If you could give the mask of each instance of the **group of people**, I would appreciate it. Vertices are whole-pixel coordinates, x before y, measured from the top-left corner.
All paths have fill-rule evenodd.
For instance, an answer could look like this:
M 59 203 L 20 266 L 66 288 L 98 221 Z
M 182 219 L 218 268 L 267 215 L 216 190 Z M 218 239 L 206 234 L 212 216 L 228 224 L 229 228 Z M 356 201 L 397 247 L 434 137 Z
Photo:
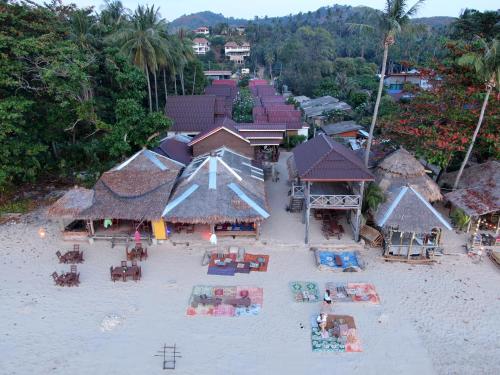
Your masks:
M 322 312 L 317 316 L 316 320 L 318 327 L 321 331 L 322 335 L 325 335 L 326 333 L 327 320 L 328 314 L 324 312 Z M 330 306 L 332 305 L 332 301 L 330 293 L 331 292 L 327 289 L 325 292 L 324 296 L 323 301 L 326 305 Z

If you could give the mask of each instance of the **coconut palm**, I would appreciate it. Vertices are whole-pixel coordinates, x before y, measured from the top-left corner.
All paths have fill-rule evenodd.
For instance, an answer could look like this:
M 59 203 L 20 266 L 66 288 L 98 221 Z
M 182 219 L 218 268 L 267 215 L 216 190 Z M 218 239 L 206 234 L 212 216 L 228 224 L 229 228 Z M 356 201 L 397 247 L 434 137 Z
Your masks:
M 121 1 L 117 0 L 106 0 L 104 9 L 101 12 L 99 16 L 100 21 L 103 25 L 107 26 L 109 30 L 115 31 L 126 21 L 126 17 L 129 11 L 124 7 Z
M 158 68 L 158 61 L 164 53 L 168 42 L 165 36 L 166 23 L 164 19 L 161 19 L 157 8 L 139 5 L 132 17 L 131 21 L 113 35 L 111 39 L 118 43 L 121 47 L 121 51 L 131 58 L 132 63 L 144 71 L 147 80 L 148 90 L 149 108 L 151 113 L 153 107 L 150 74 L 156 75 Z
M 175 70 L 179 75 L 181 85 L 182 95 L 186 95 L 185 94 L 184 69 L 188 62 L 194 60 L 194 54 L 192 46 L 192 40 L 186 37 L 184 32 L 182 29 L 178 32 L 177 55 L 175 61 L 176 66 Z
M 377 30 L 382 33 L 383 47 L 384 47 L 381 71 L 379 85 L 372 119 L 367 144 L 365 155 L 365 164 L 367 167 L 373 138 L 373 133 L 376 123 L 382 94 L 388 54 L 389 47 L 394 44 L 396 35 L 401 32 L 402 28 L 408 25 L 411 16 L 416 14 L 419 7 L 423 4 L 425 0 L 418 0 L 414 5 L 409 8 L 406 0 L 386 0 L 385 10 L 377 16 L 377 27 L 370 25 L 362 25 L 350 24 L 351 29 L 360 29 Z
M 460 168 L 453 186 L 454 191 L 457 187 L 464 169 L 470 157 L 473 147 L 482 124 L 490 95 L 494 88 L 498 89 L 500 86 L 500 43 L 498 39 L 494 39 L 488 44 L 484 39 L 478 38 L 477 42 L 480 44 L 480 52 L 470 52 L 465 54 L 459 58 L 458 63 L 463 66 L 472 67 L 476 75 L 481 81 L 485 82 L 486 90 L 479 118 L 468 149 Z

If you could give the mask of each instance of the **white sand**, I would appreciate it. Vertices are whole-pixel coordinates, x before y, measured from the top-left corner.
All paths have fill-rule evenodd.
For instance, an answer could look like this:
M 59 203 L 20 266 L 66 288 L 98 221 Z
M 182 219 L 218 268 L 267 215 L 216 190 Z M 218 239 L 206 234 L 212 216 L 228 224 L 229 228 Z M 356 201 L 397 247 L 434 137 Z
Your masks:
M 47 222 L 42 211 L 29 215 L 23 223 L 0 225 L 0 374 L 163 374 L 160 357 L 154 356 L 164 343 L 171 345 L 176 343 L 181 353 L 175 374 L 364 374 L 500 374 L 500 271 L 487 259 L 476 265 L 462 253 L 463 237 L 450 233 L 445 235 L 447 252 L 462 254 L 444 256 L 434 266 L 415 266 L 382 262 L 379 249 L 361 250 L 368 265 L 364 273 L 336 274 L 316 270 L 311 251 L 303 244 L 304 228 L 299 214 L 291 215 L 284 210 L 287 200 L 286 172 L 282 157 L 280 183 L 267 182 L 272 215 L 263 227 L 262 240 L 256 244 L 252 241 L 226 239 L 225 243 L 245 243 L 248 252 L 271 254 L 268 273 L 239 274 L 233 277 L 209 276 L 201 261 L 208 242 L 202 239 L 190 241 L 190 246 L 165 244 L 148 248 L 149 259 L 141 264 L 143 277 L 140 282 L 110 282 L 108 269 L 125 258 L 123 245 L 112 249 L 109 243 L 81 244 L 86 262 L 79 266 L 81 285 L 77 288 L 55 287 L 50 275 L 54 271 L 69 270 L 69 265 L 59 264 L 54 252 L 68 250 L 72 244 L 61 241 L 55 224 Z M 334 312 L 354 316 L 363 345 L 363 353 L 312 353 L 310 338 L 310 316 L 320 310 L 320 304 L 299 304 L 292 301 L 288 284 L 294 280 L 309 280 L 318 282 L 322 290 L 326 281 L 361 281 L 374 283 L 382 300 L 381 305 L 341 304 L 334 306 Z M 258 316 L 237 318 L 189 317 L 184 315 L 193 285 L 231 285 L 264 287 L 263 309 Z M 316 245 L 328 242 L 321 235 L 319 223 L 312 219 L 311 244 Z M 353 246 L 348 232 L 342 240 L 333 239 L 327 244 Z M 37 234 L 40 227 L 46 228 L 47 236 L 42 241 Z
M 379 374 L 498 374 L 500 370 L 500 337 L 498 319 L 500 308 L 499 271 L 486 258 L 481 264 L 473 264 L 464 256 L 446 256 L 435 266 L 413 266 L 381 262 L 378 249 L 364 250 L 369 265 L 364 273 L 336 274 L 318 271 L 314 266 L 312 254 L 301 245 L 269 248 L 261 245 L 247 250 L 268 252 L 271 256 L 268 272 L 230 277 L 206 275 L 206 268 L 200 265 L 203 249 L 164 245 L 150 248 L 150 258 L 142 264 L 144 277 L 139 283 L 109 281 L 109 266 L 118 264 L 124 257 L 124 248 L 112 248 L 105 242 L 82 246 L 85 253 L 85 263 L 78 266 L 81 273 L 80 288 L 60 288 L 53 285 L 50 274 L 70 267 L 58 263 L 54 251 L 69 249 L 69 244 L 60 241 L 55 225 L 36 220 L 35 222 L 0 226 L 0 332 L 1 374 L 161 374 L 161 359 L 153 356 L 164 343 L 177 345 L 183 356 L 178 362 L 177 374 L 303 374 L 314 373 Z M 292 302 L 288 287 L 291 280 L 316 280 L 322 288 L 326 281 L 368 281 L 375 284 L 382 300 L 381 306 L 346 304 L 334 306 L 334 312 L 354 315 L 364 349 L 363 353 L 312 353 L 310 344 L 309 317 L 320 309 L 319 304 L 299 304 Z M 264 287 L 264 304 L 260 316 L 239 318 L 186 317 L 185 312 L 192 287 L 197 284 L 252 285 Z M 44 241 L 36 233 L 42 224 L 48 230 Z

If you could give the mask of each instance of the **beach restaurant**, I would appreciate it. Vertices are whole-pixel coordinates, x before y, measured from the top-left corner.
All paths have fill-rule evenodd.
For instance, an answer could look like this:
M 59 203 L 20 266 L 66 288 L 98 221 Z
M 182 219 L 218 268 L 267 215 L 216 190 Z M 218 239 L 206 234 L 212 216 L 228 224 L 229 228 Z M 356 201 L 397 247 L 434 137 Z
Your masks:
M 167 238 L 167 227 L 162 217 L 163 210 L 167 205 L 177 177 L 184 165 L 178 162 L 149 150 L 143 149 L 109 171 L 102 174 L 92 190 L 79 188 L 70 190 L 49 209 L 49 216 L 60 219 L 63 238 L 75 240 L 75 227 L 82 233 L 93 239 L 106 239 L 114 241 L 133 239 L 136 231 L 140 233 L 142 239 L 149 241 L 153 239 L 162 240 Z
M 225 147 L 223 147 L 207 154 L 197 157 L 185 168 L 180 177 L 170 201 L 163 211 L 162 216 L 165 221 L 173 224 L 174 230 L 174 235 L 185 230 L 189 233 L 206 233 L 210 236 L 246 236 L 259 237 L 261 222 L 269 217 L 269 211 L 265 192 L 263 170 L 253 165 L 252 160 Z

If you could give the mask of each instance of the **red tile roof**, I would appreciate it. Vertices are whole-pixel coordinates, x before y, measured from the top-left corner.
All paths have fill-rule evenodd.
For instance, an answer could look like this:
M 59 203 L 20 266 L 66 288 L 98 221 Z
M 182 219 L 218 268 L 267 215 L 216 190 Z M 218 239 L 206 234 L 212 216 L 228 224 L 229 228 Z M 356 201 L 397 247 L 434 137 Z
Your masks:
M 363 163 L 353 151 L 334 141 L 324 134 L 321 134 L 306 142 L 299 145 L 293 149 L 293 155 L 298 174 L 302 180 L 309 181 L 373 181 L 374 177 L 368 170 Z
M 167 98 L 166 109 L 166 116 L 173 120 L 173 125 L 170 131 L 183 132 L 201 132 L 212 127 L 214 125 L 215 113 L 215 106 L 216 96 L 212 95 L 193 95 L 189 96 L 170 96 Z
M 283 132 L 286 131 L 286 124 L 282 123 L 238 123 L 240 124 L 236 124 L 236 126 L 241 132 L 250 131 L 279 131 Z
M 228 79 L 220 79 L 218 80 L 214 80 L 212 81 L 212 85 L 218 86 L 220 85 L 224 86 L 237 87 L 237 83 L 236 80 Z

